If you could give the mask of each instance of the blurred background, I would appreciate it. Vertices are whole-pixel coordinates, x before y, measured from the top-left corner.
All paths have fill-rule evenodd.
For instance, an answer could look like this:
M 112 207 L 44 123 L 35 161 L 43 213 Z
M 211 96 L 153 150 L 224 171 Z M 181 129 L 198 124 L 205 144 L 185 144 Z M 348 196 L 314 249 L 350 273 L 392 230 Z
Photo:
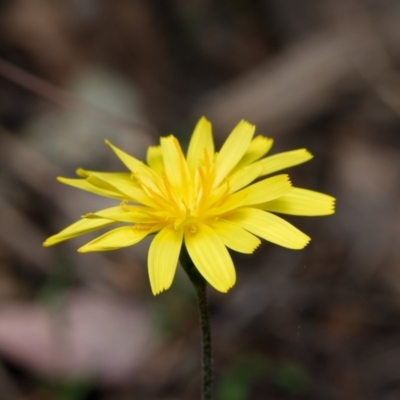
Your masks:
M 233 254 L 238 276 L 237 284 L 226 296 L 210 289 L 210 308 L 213 332 L 217 400 L 311 399 L 391 400 L 400 399 L 400 2 L 393 0 L 182 0 L 1 0 L 0 7 L 0 400 L 170 400 L 199 399 L 199 334 L 195 296 L 188 280 L 180 270 L 171 289 L 157 297 L 151 296 L 146 265 L 148 243 L 113 252 L 78 255 L 76 249 L 91 238 L 87 235 L 48 249 L 41 248 L 43 240 L 86 213 L 110 206 L 111 201 L 58 184 L 56 175 L 73 177 L 77 167 L 115 172 L 124 168 L 104 144 L 106 138 L 133 155 L 143 158 L 148 145 L 156 143 L 159 136 L 174 133 L 186 144 L 196 121 L 203 114 L 212 122 L 218 146 L 241 118 L 257 125 L 257 132 L 275 139 L 272 153 L 306 147 L 316 156 L 312 161 L 289 171 L 293 184 L 335 195 L 338 213 L 326 218 L 289 218 L 314 239 L 304 251 L 296 252 L 264 242 L 252 257 Z

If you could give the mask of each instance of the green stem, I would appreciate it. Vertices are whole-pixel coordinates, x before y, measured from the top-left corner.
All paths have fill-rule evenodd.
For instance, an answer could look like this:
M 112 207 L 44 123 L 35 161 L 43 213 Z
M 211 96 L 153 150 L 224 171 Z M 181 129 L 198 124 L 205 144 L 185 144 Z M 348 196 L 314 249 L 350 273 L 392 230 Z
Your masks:
M 188 254 L 185 246 L 183 246 L 180 257 L 181 264 L 189 277 L 194 286 L 196 292 L 200 319 L 200 325 L 202 340 L 201 339 L 202 352 L 202 400 L 213 400 L 213 379 L 211 331 L 210 322 L 208 311 L 207 292 L 207 283 L 205 280 L 195 267 Z

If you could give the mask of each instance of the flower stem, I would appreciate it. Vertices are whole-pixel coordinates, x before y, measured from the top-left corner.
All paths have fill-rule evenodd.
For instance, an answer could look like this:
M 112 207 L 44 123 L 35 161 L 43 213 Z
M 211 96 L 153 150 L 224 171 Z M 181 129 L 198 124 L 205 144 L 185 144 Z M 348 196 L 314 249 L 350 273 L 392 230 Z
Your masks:
M 210 322 L 208 311 L 207 292 L 207 283 L 205 280 L 195 267 L 188 254 L 185 246 L 183 246 L 180 257 L 181 264 L 194 286 L 196 292 L 200 319 L 201 339 L 201 345 L 202 349 L 201 353 L 202 361 L 202 400 L 213 400 L 213 379 L 211 331 Z
M 213 396 L 212 390 L 213 386 L 212 350 L 211 335 L 210 322 L 208 313 L 207 294 L 207 289 L 206 284 L 202 285 L 195 285 L 197 295 L 200 319 L 200 325 L 202 337 L 202 379 L 203 383 L 202 392 L 202 400 L 211 400 Z

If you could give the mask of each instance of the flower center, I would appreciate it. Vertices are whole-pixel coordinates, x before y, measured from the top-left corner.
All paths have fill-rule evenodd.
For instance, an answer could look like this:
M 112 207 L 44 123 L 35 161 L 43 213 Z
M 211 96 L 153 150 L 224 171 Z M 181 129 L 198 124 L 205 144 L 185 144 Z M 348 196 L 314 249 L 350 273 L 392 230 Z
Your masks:
M 176 230 L 187 226 L 190 232 L 195 233 L 196 229 L 196 224 L 209 218 L 209 211 L 220 206 L 229 195 L 229 186 L 227 182 L 223 182 L 215 187 L 215 167 L 206 149 L 203 150 L 203 156 L 196 169 L 189 171 L 186 160 L 180 148 L 179 143 L 174 141 L 176 152 L 177 162 L 165 165 L 165 169 L 161 173 L 157 173 L 149 168 L 147 174 L 133 174 L 132 178 L 139 184 L 147 199 L 141 203 L 150 208 L 146 212 L 155 217 L 155 223 L 171 224 Z

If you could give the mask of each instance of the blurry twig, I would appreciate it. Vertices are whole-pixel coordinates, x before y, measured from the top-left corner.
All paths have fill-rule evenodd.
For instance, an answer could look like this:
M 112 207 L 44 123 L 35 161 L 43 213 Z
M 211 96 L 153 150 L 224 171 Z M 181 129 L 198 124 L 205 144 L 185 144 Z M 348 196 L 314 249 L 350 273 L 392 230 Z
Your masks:
M 294 44 L 273 59 L 267 61 L 255 70 L 225 87 L 216 91 L 195 106 L 194 114 L 204 114 L 220 129 L 231 129 L 238 115 L 267 130 L 269 134 L 274 135 L 289 131 L 297 127 L 309 118 L 328 108 L 336 98 L 338 94 L 352 89 L 348 84 L 354 72 L 354 68 L 347 58 L 346 53 L 354 51 L 358 51 L 359 43 L 353 40 L 344 40 L 336 33 L 331 30 L 325 30 Z
M 248 120 L 275 136 L 296 128 L 312 117 L 328 109 L 337 98 L 344 93 L 356 92 L 373 83 L 378 95 L 400 115 L 400 97 L 396 91 L 400 86 L 400 78 L 394 68 L 390 55 L 373 30 L 367 16 L 357 11 L 358 18 L 353 19 L 354 9 L 351 13 L 348 9 L 335 10 L 341 28 L 335 22 L 329 27 L 295 43 L 245 76 L 210 94 L 195 106 L 193 114 L 199 115 L 204 114 L 221 130 L 228 130 L 232 128 L 238 116 Z M 394 51 L 400 50 L 399 29 L 400 12 L 395 10 L 381 22 L 391 26 L 385 27 L 386 39 L 394 47 Z M 333 2 L 335 9 L 338 2 Z
M 369 56 L 367 60 L 364 53 L 349 53 L 349 59 L 361 76 L 374 90 L 380 99 L 393 111 L 400 117 L 400 75 L 397 70 L 393 58 L 390 53 L 379 29 L 373 22 L 371 14 L 364 3 L 358 0 L 343 0 L 334 4 L 331 9 L 335 25 L 339 33 L 344 39 L 355 36 L 361 37 L 371 56 Z M 389 16 L 398 23 L 400 16 L 395 12 Z M 398 32 L 393 32 L 393 37 L 397 37 Z M 384 23 L 387 21 L 379 21 Z
M 0 213 L 1 217 L 0 236 L 0 241 L 4 243 L 24 260 L 30 263 L 43 272 L 48 269 L 50 264 L 50 253 L 43 248 L 41 238 L 45 237 L 45 234 L 31 222 L 10 202 L 2 196 L 0 196 Z
M 9 375 L 7 371 L 2 363 L 0 363 L 0 387 L 1 399 L 4 400 L 22 400 L 23 398 L 22 394 L 20 392 L 17 386 Z
M 47 81 L 36 76 L 20 68 L 5 60 L 0 58 L 0 76 L 28 90 L 47 100 L 67 109 L 83 114 L 97 121 L 124 129 L 131 129 L 143 131 L 149 131 L 149 128 L 143 125 L 118 116 L 102 108 L 84 101 L 78 97 L 68 92 L 53 85 Z

